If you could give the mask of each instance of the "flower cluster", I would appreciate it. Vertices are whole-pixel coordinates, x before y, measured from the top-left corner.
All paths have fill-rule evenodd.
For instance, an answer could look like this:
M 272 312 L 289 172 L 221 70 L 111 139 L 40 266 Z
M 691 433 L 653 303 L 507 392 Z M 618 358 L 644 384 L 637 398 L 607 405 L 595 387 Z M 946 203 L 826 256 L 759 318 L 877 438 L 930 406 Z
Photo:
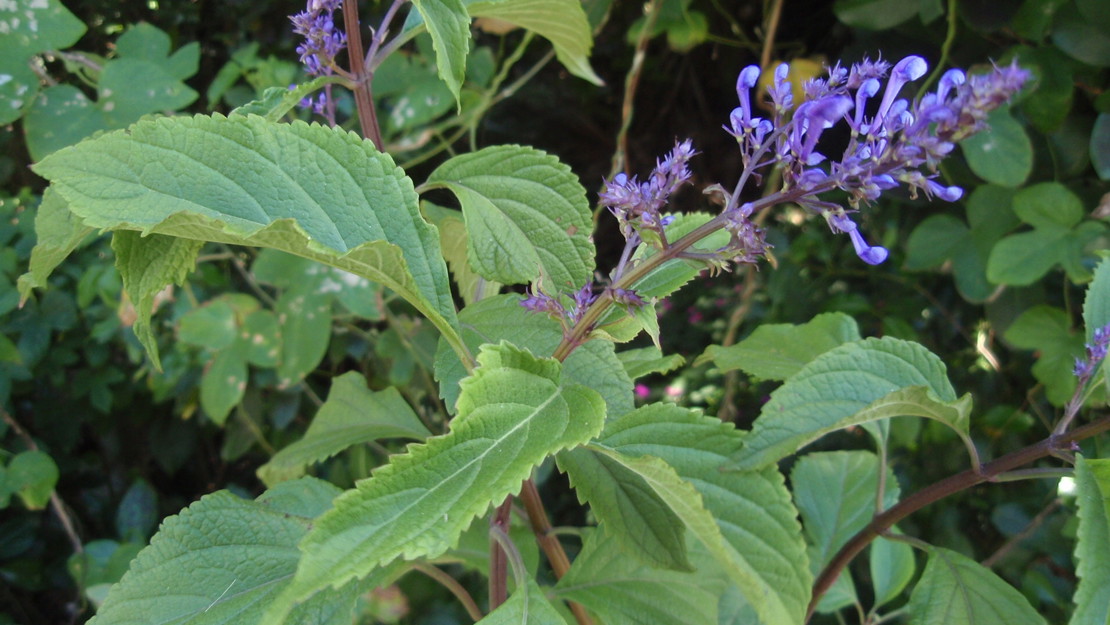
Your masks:
M 346 35 L 336 29 L 332 14 L 341 7 L 342 0 L 309 0 L 305 11 L 291 16 L 295 33 L 304 37 L 304 41 L 296 49 L 300 56 L 300 60 L 306 67 L 308 74 L 312 76 L 329 75 L 333 73 L 334 59 L 346 47 Z
M 1079 380 L 1079 386 L 1082 387 L 1094 373 L 1101 362 L 1106 358 L 1110 344 L 1110 325 L 1094 329 L 1091 343 L 1086 344 L 1086 359 L 1076 358 L 1073 373 Z
M 655 168 L 646 181 L 641 182 L 634 176 L 630 178 L 625 173 L 619 173 L 606 183 L 599 197 L 600 202 L 610 210 L 618 220 L 622 234 L 629 239 L 637 236 L 662 247 L 666 242 L 664 227 L 670 223 L 669 218 L 662 216 L 662 210 L 667 204 L 671 195 L 690 180 L 692 175 L 688 167 L 689 159 L 696 154 L 690 139 L 676 144 L 672 151 L 663 159 L 658 161 Z
M 809 80 L 803 87 L 804 101 L 795 108 L 786 65 L 777 67 L 769 92 L 772 119 L 758 117 L 750 99 L 761 72 L 754 65 L 743 69 L 736 86 L 740 105 L 732 113 L 727 131 L 737 139 L 745 167 L 743 182 L 759 168 L 778 163 L 782 168 L 785 195 L 776 201 L 793 201 L 824 216 L 833 232 L 848 233 L 860 258 L 873 265 L 883 262 L 889 254 L 884 248 L 868 244 L 848 214 L 877 199 L 885 191 L 905 184 L 914 198 L 918 192 L 952 202 L 962 197 L 962 189 L 937 183 L 936 165 L 953 150 L 955 143 L 985 128 L 986 116 L 1016 94 L 1030 74 L 1015 65 L 994 68 L 989 73 L 967 77 L 961 70 L 950 70 L 940 78 L 937 89 L 912 102 L 898 97 L 905 84 L 923 77 L 928 68 L 923 58 L 909 55 L 891 68 L 887 62 L 866 60 L 847 69 L 837 65 L 829 69 L 827 78 Z M 844 121 L 850 131 L 849 143 L 837 160 L 831 160 L 817 149 L 824 131 Z M 848 208 L 819 199 L 817 195 L 837 188 L 849 193 Z
M 565 330 L 576 323 L 585 311 L 595 300 L 596 296 L 593 292 L 593 285 L 589 282 L 575 293 L 569 306 L 559 299 L 545 293 L 534 284 L 529 295 L 519 302 L 523 307 L 533 312 L 544 313 L 561 323 Z

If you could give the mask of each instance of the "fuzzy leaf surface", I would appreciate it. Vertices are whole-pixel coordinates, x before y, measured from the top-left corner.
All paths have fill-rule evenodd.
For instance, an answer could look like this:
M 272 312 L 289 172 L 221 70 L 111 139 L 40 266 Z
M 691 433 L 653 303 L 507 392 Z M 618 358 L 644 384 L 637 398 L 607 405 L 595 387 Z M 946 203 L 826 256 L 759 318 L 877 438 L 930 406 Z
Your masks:
M 413 3 L 424 22 L 431 37 L 436 57 L 436 65 L 439 76 L 444 82 L 457 102 L 459 100 L 462 84 L 465 77 L 466 59 L 469 49 L 470 33 L 469 29 L 471 18 L 461 0 L 414 0 Z
M 646 566 L 629 556 L 614 534 L 604 524 L 589 534 L 582 549 L 567 573 L 555 587 L 560 597 L 582 604 L 601 617 L 604 623 L 626 623 L 640 625 L 684 625 L 690 623 L 717 623 L 718 595 L 700 572 L 694 573 L 663 570 Z
M 687 557 L 684 528 L 681 520 L 639 474 L 608 455 L 588 448 L 579 448 L 560 453 L 557 457 L 559 469 L 568 475 L 569 480 L 580 502 L 589 504 L 593 514 L 611 529 L 612 540 L 623 549 L 627 558 L 658 568 L 685 571 L 691 571 L 692 567 Z
M 1008 625 L 1043 625 L 1047 622 L 1031 606 L 1024 596 L 989 569 L 957 552 L 937 547 L 930 547 L 928 563 L 905 609 L 913 623 L 923 625 L 976 625 L 984 623 L 1004 623 Z
M 431 173 L 425 187 L 450 189 L 459 198 L 467 230 L 468 260 L 475 271 L 487 279 L 507 284 L 523 284 L 538 280 L 552 293 L 573 291 L 592 278 L 595 249 L 589 237 L 592 227 L 592 216 L 583 188 L 569 168 L 555 157 L 533 148 L 506 145 L 492 147 L 454 157 Z
M 369 391 L 362 373 L 352 371 L 335 378 L 327 399 L 300 440 L 283 448 L 258 470 L 259 477 L 268 485 L 302 476 L 308 465 L 325 460 L 354 445 L 384 438 L 406 438 L 421 440 L 431 435 L 412 409 L 393 386 L 380 391 Z
M 604 419 L 604 401 L 595 391 L 579 385 L 559 385 L 561 364 L 553 359 L 540 359 L 507 343 L 485 346 L 477 357 L 479 365 L 471 376 L 460 383 L 462 390 L 450 433 L 410 446 L 406 453 L 392 456 L 389 462 L 336 500 L 333 509 L 320 517 L 300 546 L 304 556 L 286 601 L 300 601 L 329 586 L 339 586 L 400 558 L 435 557 L 450 549 L 475 517 L 517 490 L 535 466 L 557 451 L 583 444 L 600 432 Z M 289 607 L 285 600 L 274 611 Z
M 42 199 L 35 216 L 36 245 L 32 250 L 28 271 L 17 280 L 21 299 L 25 301 L 30 295 L 34 288 L 46 288 L 47 279 L 56 267 L 67 257 L 76 250 L 94 229 L 85 225 L 69 211 L 67 201 L 52 187 L 48 187 L 44 190 Z
M 112 247 L 116 255 L 116 267 L 122 279 L 124 288 L 133 303 L 137 315 L 133 327 L 133 331 L 150 356 L 154 367 L 161 369 L 157 346 L 150 324 L 153 311 L 154 297 L 167 286 L 173 284 L 181 285 L 195 266 L 195 259 L 205 242 L 162 235 L 151 235 L 144 239 L 137 231 L 121 230 L 113 234 Z
M 176 623 L 194 625 L 251 625 L 260 622 L 269 602 L 291 582 L 300 556 L 296 543 L 305 535 L 313 518 L 325 510 L 340 491 L 335 486 L 314 478 L 305 478 L 268 491 L 254 501 L 242 499 L 225 490 L 210 494 L 163 522 L 157 534 L 132 563 L 129 571 L 111 590 L 90 625 L 141 625 Z M 359 588 L 354 583 L 342 589 L 324 592 L 298 608 L 295 622 L 334 625 L 349 623 Z
M 446 270 L 435 229 L 421 218 L 412 184 L 389 156 L 376 151 L 371 143 L 343 130 L 302 123 L 276 124 L 257 116 L 204 116 L 145 119 L 126 130 L 105 134 L 52 154 L 33 168 L 48 179 L 68 202 L 70 211 L 89 227 L 111 230 L 135 230 L 192 239 L 279 249 L 337 267 L 389 287 L 425 314 L 441 331 L 453 334 L 456 321 Z
M 1079 581 L 1074 598 L 1076 608 L 1069 625 L 1089 625 L 1110 623 L 1110 557 L 1105 546 L 1110 543 L 1110 460 L 1100 459 L 1089 459 L 1078 455 L 1076 466 L 1077 499 L 1079 524 L 1075 556 L 1078 563 L 1076 571 Z
M 486 298 L 467 307 L 460 313 L 463 340 L 471 352 L 476 352 L 480 345 L 506 340 L 539 355 L 551 354 L 563 338 L 559 324 L 546 316 L 529 312 L 520 305 L 520 295 L 506 294 Z M 597 391 L 604 398 L 608 417 L 612 418 L 631 411 L 634 406 L 632 384 L 615 353 L 613 344 L 607 341 L 593 340 L 579 347 L 566 359 L 562 374 L 567 382 L 584 385 Z M 466 375 L 462 363 L 442 340 L 436 355 L 435 374 L 440 384 L 440 393 L 449 408 L 454 406 L 459 392 L 458 382 Z
M 941 420 L 966 438 L 971 399 L 969 395 L 957 399 L 941 359 L 919 344 L 887 337 L 843 344 L 820 355 L 772 393 L 770 401 L 765 404 L 732 468 L 738 470 L 748 470 L 770 465 L 798 450 L 826 433 L 852 425 L 895 416 L 919 416 Z
M 781 474 L 773 467 L 744 473 L 721 472 L 739 446 L 743 434 L 722 421 L 674 405 L 650 404 L 609 423 L 596 448 L 609 451 L 609 455 L 640 475 L 683 521 L 688 532 L 706 546 L 709 553 L 743 594 L 765 623 L 801 623 L 804 618 L 812 580 L 797 514 Z
M 549 601 L 542 590 L 532 579 L 528 578 L 525 588 L 514 592 L 507 601 L 485 617 L 478 621 L 476 625 L 530 625 L 534 624 L 553 625 L 565 625 L 566 621 Z

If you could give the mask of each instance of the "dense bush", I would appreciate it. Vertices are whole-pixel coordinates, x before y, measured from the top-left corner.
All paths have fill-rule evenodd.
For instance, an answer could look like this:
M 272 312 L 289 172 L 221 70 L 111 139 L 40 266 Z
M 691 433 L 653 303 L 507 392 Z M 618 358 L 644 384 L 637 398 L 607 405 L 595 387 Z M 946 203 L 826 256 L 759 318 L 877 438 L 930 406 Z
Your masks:
M 793 4 L 654 0 L 643 7 L 595 0 L 422 1 L 362 7 L 360 43 L 336 3 L 109 3 L 18 0 L 0 8 L 0 212 L 0 268 L 0 623 L 135 622 L 329 622 L 494 623 L 1107 622 L 1108 469 L 1101 457 L 1108 383 L 1102 367 L 1110 334 L 1106 180 L 1110 178 L 1110 19 L 1095 0 L 954 3 L 863 0 Z M 849 91 L 825 70 L 861 63 Z M 350 64 L 342 47 L 368 52 L 364 70 Z M 979 102 L 928 97 L 946 86 Z M 901 143 L 908 150 L 888 159 L 876 146 Z

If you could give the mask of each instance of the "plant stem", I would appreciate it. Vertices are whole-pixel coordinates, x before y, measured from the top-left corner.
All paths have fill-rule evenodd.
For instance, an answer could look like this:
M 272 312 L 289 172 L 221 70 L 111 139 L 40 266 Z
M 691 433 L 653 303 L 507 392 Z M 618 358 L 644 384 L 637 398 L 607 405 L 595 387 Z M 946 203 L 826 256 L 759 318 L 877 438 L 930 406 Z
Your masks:
M 570 568 L 570 562 L 547 516 L 533 479 L 528 479 L 524 483 L 519 497 L 524 505 L 534 534 L 541 548 L 545 554 L 557 579 L 561 579 Z M 593 621 L 580 603 L 567 602 L 579 625 L 592 625 Z
M 818 603 L 850 561 L 857 555 L 874 539 L 911 514 L 943 498 L 985 482 L 992 481 L 999 475 L 1060 451 L 1068 450 L 1073 443 L 1110 430 L 1110 416 L 1105 416 L 1070 432 L 1059 435 L 1053 435 L 1032 445 L 1005 455 L 976 469 L 970 469 L 932 484 L 906 498 L 887 510 L 874 516 L 871 522 L 850 539 L 824 568 L 814 582 L 812 597 L 807 611 L 806 622 L 812 617 Z
M 413 565 L 413 569 L 431 578 L 443 586 L 457 598 L 463 606 L 469 616 L 476 622 L 482 619 L 483 615 L 478 605 L 464 587 L 456 580 L 448 574 L 437 567 L 426 563 L 418 563 Z
M 356 80 L 353 88 L 362 136 L 371 139 L 378 151 L 383 151 L 383 143 L 373 101 L 371 86 L 373 73 L 365 68 L 357 3 L 349 1 L 342 4 L 345 33 L 346 31 L 350 70 Z M 375 35 L 375 41 L 385 33 L 380 28 Z M 376 41 L 375 49 L 381 43 Z
M 505 552 L 496 540 L 490 540 L 489 608 L 491 612 L 504 603 L 507 599 L 507 560 Z M 509 525 L 513 497 L 510 495 L 497 509 L 490 521 L 490 533 L 499 531 L 507 533 Z
M 625 169 L 628 150 L 628 133 L 631 126 L 634 109 L 635 95 L 642 72 L 648 44 L 662 5 L 662 0 L 652 0 L 650 4 L 645 8 L 646 18 L 637 40 L 636 47 L 631 65 L 626 76 L 621 112 L 621 123 L 616 140 L 616 148 L 611 163 L 610 178 Z

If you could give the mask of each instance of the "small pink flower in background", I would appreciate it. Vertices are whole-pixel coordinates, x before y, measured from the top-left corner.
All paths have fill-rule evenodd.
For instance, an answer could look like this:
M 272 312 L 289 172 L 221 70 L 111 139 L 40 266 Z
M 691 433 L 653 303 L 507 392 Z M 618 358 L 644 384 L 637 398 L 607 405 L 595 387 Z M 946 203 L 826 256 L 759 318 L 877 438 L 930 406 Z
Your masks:
M 644 399 L 648 398 L 650 394 L 650 389 L 647 385 L 643 384 L 636 384 L 634 390 L 635 395 L 639 398 Z
M 694 324 L 700 323 L 703 319 L 703 316 L 701 312 L 694 308 L 688 309 L 687 315 L 689 323 Z

